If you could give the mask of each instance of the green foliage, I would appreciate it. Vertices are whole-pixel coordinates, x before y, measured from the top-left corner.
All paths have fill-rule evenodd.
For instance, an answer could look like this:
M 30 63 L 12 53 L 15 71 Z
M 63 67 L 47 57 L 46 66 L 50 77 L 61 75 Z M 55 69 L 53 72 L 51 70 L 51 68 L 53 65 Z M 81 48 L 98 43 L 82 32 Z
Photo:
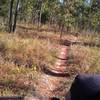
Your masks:
M 61 2 L 58 0 L 20 0 L 18 11 L 18 19 L 22 21 L 23 20 L 29 22 L 39 23 L 37 22 L 40 21 L 40 23 L 46 24 L 48 23 L 52 23 L 52 22 L 60 26 L 60 25 L 69 26 L 76 26 L 82 29 L 93 29 L 95 30 L 97 25 L 100 21 L 100 0 L 90 0 L 90 2 L 87 0 L 65 0 L 62 2 Z M 9 12 L 9 0 L 1 0 L 0 3 L 0 16 L 8 18 L 7 17 L 7 16 Z M 14 10 L 16 7 L 16 1 L 18 0 L 14 0 L 13 14 L 14 12 L 15 14 Z
M 3 17 L 7 16 L 8 12 L 7 14 L 8 10 L 8 0 L 0 0 L 0 16 L 4 16 Z
M 94 30 L 96 29 L 96 26 L 99 21 L 100 23 L 100 1 L 98 0 L 93 0 L 91 6 L 91 24 Z

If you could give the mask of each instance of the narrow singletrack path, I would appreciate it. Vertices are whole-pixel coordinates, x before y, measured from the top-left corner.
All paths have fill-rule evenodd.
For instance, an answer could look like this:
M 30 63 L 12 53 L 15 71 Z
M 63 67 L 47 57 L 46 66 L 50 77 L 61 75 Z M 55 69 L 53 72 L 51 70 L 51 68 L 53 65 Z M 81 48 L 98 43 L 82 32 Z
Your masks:
M 68 43 L 70 45 L 61 45 L 59 46 L 57 55 L 55 64 L 53 65 L 55 66 L 45 67 L 44 67 L 42 71 L 44 72 L 40 75 L 40 79 L 37 82 L 36 86 L 35 87 L 38 94 L 39 92 L 40 97 L 41 95 L 41 100 L 50 100 L 50 98 L 55 97 L 61 97 L 59 96 L 63 97 L 65 96 L 68 90 L 66 89 L 70 88 L 66 86 L 70 86 L 65 84 L 70 83 L 69 80 L 70 82 L 70 76 L 72 75 L 71 68 L 71 64 L 74 63 L 70 61 L 72 61 L 72 56 L 71 58 L 72 54 L 70 53 L 71 49 L 70 51 L 71 47 L 70 48 L 71 44 L 70 42 L 70 44 Z

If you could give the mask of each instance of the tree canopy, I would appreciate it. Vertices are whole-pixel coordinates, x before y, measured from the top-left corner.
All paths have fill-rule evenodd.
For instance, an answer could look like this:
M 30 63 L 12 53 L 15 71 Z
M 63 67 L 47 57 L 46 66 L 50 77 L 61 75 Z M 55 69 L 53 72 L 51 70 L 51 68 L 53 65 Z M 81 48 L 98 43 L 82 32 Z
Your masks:
M 40 27 L 43 24 L 57 24 L 60 28 L 61 26 L 68 27 L 76 27 L 76 26 L 81 29 L 91 29 L 96 30 L 96 27 L 99 23 L 100 25 L 100 0 L 19 0 L 18 6 L 17 6 L 18 8 L 16 8 L 16 6 L 18 0 L 14 0 L 13 6 L 10 10 L 10 2 L 13 0 L 0 0 L 0 16 L 6 18 L 7 20 L 10 16 L 18 16 L 16 20 L 20 20 L 21 21 L 23 20 L 29 22 L 33 22 L 31 23 L 35 24 L 37 23 Z M 17 9 L 19 14 L 15 15 L 16 11 L 15 11 Z M 12 9 L 12 15 L 9 14 L 11 9 Z

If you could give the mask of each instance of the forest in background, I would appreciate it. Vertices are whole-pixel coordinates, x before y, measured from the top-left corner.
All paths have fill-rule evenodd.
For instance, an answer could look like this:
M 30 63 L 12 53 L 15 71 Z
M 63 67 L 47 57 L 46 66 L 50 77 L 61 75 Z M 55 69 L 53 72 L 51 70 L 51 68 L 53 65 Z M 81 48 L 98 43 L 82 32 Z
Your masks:
M 99 26 L 100 28 L 100 1 L 98 0 L 60 0 L 62 1 L 58 0 L 1 0 L 0 3 L 0 24 L 2 27 L 2 23 L 4 28 L 5 27 L 6 30 L 10 32 L 14 32 L 16 28 L 16 23 L 18 22 L 31 23 L 38 26 L 38 28 L 45 24 L 49 26 L 47 27 L 53 27 L 58 29 L 62 31 L 64 30 L 69 31 L 74 27 L 74 28 L 78 28 L 81 32 L 81 30 L 85 30 L 100 31 Z

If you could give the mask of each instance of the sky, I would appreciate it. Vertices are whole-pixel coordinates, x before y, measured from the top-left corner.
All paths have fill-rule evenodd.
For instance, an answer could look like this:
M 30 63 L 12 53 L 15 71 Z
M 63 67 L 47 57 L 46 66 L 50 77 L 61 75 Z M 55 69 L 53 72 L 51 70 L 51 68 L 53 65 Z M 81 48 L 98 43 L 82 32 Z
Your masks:
M 87 0 L 87 1 L 89 4 L 91 0 Z
M 64 1 L 62 0 L 58 0 L 62 3 Z

